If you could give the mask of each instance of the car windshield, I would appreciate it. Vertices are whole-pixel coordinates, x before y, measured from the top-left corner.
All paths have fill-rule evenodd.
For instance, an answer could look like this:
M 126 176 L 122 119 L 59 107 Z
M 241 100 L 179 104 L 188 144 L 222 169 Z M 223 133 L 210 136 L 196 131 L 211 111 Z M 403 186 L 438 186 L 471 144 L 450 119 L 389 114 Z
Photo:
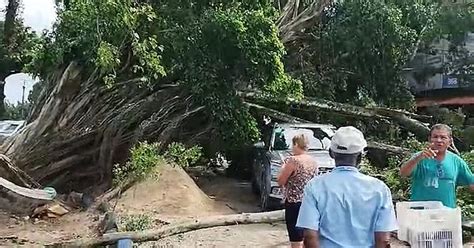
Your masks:
M 330 145 L 330 140 L 334 132 L 331 128 L 324 128 L 302 127 L 277 127 L 275 130 L 273 144 L 273 149 L 278 150 L 286 150 L 291 149 L 292 145 L 292 141 L 293 137 L 299 134 L 304 134 L 309 140 L 309 150 L 328 150 Z

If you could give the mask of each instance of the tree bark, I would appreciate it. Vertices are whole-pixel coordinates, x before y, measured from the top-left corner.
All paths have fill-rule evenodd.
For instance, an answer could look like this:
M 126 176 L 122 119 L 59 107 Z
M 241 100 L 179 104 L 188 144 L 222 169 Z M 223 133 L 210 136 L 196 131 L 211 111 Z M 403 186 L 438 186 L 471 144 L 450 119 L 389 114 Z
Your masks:
M 214 216 L 187 222 L 170 225 L 156 230 L 151 230 L 140 232 L 108 233 L 101 237 L 92 239 L 83 239 L 70 241 L 62 243 L 57 243 L 48 245 L 45 247 L 94 247 L 102 245 L 112 244 L 122 239 L 130 239 L 137 242 L 141 242 L 157 240 L 178 234 L 201 229 L 222 226 L 226 226 L 244 224 L 274 223 L 284 221 L 284 210 L 280 210 L 276 211 L 259 213 L 249 213 L 229 215 Z
M 116 83 L 116 87 L 109 89 L 103 85 L 97 73 L 84 72 L 81 66 L 73 62 L 48 79 L 38 105 L 33 109 L 34 117 L 20 133 L 7 139 L 0 147 L 0 151 L 11 158 L 15 165 L 41 184 L 48 184 L 65 193 L 71 190 L 82 192 L 93 186 L 101 193 L 111 186 L 113 163 L 123 163 L 128 157 L 128 150 L 138 141 L 144 140 L 153 141 L 159 140 L 163 147 L 172 141 L 192 139 L 198 141 L 209 135 L 202 130 L 208 126 L 198 127 L 188 124 L 193 122 L 208 123 L 209 119 L 201 106 L 196 106 L 189 95 L 178 87 L 157 88 L 153 90 L 140 88 L 129 80 Z M 188 137 L 180 136 L 185 132 L 187 130 Z M 82 75 L 89 75 L 85 79 Z
M 18 186 L 1 177 L 0 178 L 0 209 L 7 211 L 14 214 L 24 215 L 28 215 L 32 213 L 34 209 L 45 204 L 53 202 L 53 198 L 48 194 L 44 191 L 39 189 L 31 189 Z
M 259 105 L 251 103 L 246 103 L 252 113 L 253 112 L 259 116 L 268 116 L 272 118 L 274 120 L 286 122 L 291 123 L 311 123 L 310 121 L 299 118 L 276 110 Z
M 7 176 L 11 176 L 4 178 L 15 183 L 21 186 L 28 187 L 28 188 L 35 187 L 41 187 L 41 185 L 34 180 L 27 174 L 14 165 L 10 158 L 2 154 L 0 154 L 0 175 Z

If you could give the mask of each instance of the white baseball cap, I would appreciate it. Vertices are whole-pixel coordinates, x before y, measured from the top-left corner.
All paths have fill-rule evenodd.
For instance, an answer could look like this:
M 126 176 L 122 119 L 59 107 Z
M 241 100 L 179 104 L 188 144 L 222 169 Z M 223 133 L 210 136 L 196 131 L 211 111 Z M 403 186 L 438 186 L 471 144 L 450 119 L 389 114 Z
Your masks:
M 331 144 L 330 148 L 333 152 L 343 154 L 354 154 L 363 152 L 367 145 L 367 141 L 366 141 L 362 132 L 356 128 L 352 126 L 344 126 L 346 127 L 341 127 L 336 131 L 331 140 Z

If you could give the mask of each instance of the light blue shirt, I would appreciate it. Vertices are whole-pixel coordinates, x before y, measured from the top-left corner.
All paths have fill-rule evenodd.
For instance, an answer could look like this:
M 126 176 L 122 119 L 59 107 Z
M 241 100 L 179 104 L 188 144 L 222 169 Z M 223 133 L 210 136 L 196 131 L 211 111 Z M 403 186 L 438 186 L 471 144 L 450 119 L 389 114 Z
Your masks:
M 298 227 L 319 231 L 320 242 L 321 248 L 366 248 L 375 246 L 374 232 L 390 232 L 398 229 L 390 189 L 380 180 L 360 173 L 357 168 L 349 166 L 338 166 L 331 172 L 314 178 L 306 185 L 297 223 Z

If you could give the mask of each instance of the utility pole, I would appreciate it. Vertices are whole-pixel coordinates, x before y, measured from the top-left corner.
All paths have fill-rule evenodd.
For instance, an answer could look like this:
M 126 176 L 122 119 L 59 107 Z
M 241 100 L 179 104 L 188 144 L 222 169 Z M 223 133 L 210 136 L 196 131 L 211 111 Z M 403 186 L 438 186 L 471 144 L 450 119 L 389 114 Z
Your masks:
M 27 81 L 23 80 L 22 93 L 22 98 L 21 113 L 22 118 L 24 118 L 25 114 L 25 91 L 26 85 L 25 87 L 26 82 Z
M 26 83 L 24 79 L 23 81 L 22 92 L 22 106 L 24 103 L 25 89 L 26 88 L 25 83 Z

